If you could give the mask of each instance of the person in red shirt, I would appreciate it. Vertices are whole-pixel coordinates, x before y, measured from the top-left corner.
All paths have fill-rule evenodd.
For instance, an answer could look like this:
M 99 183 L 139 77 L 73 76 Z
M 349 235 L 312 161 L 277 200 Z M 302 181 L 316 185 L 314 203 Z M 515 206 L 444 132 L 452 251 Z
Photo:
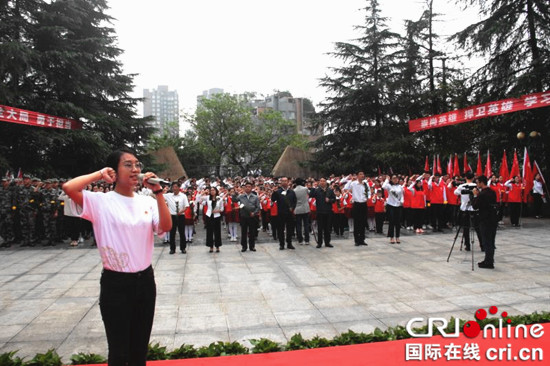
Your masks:
M 270 198 L 271 205 L 270 206 L 270 220 L 272 235 L 273 239 L 277 241 L 278 239 L 277 232 L 277 228 L 279 224 L 278 213 L 277 201 L 275 200 L 272 201 Z M 267 192 L 266 194 L 270 197 L 272 192 Z M 272 190 L 273 192 L 277 189 L 273 188 Z
M 269 196 L 266 192 L 266 188 L 264 186 L 260 186 L 260 195 L 261 213 L 262 231 L 264 232 L 268 232 L 271 230 L 269 229 L 270 223 L 270 216 L 271 200 Z
M 375 201 L 374 206 L 375 215 L 376 229 L 376 234 L 383 234 L 383 227 L 385 216 L 385 210 L 386 200 L 384 197 L 384 190 L 378 190 L 374 198 Z
M 342 238 L 344 234 L 345 222 L 346 220 L 344 212 L 345 206 L 345 202 L 344 197 L 339 186 L 335 186 L 333 190 L 336 197 L 335 201 L 332 205 L 333 219 L 334 217 L 333 225 L 336 237 L 342 236 Z
M 499 223 L 501 223 L 503 218 L 506 188 L 504 185 L 504 181 L 503 177 L 497 177 L 496 175 L 492 175 L 489 181 L 489 187 L 495 192 L 498 208 L 497 215 Z
M 423 183 L 421 179 L 418 179 L 409 186 L 409 190 L 413 193 L 411 201 L 411 207 L 414 218 L 414 228 L 416 233 L 423 233 L 424 231 L 422 227 L 424 220 L 426 209 L 426 196 L 423 189 Z
M 446 187 L 444 180 L 440 177 L 439 173 L 435 173 L 428 181 L 428 186 L 430 193 L 431 216 L 432 215 L 431 221 L 434 232 L 442 232 L 445 225 L 444 209 L 447 202 Z
M 239 205 L 236 199 L 237 196 L 234 188 L 230 188 L 228 193 L 224 199 L 224 205 L 225 219 L 227 224 L 231 242 L 236 242 L 238 234 L 238 226 L 240 219 Z
M 520 227 L 519 223 L 521 212 L 521 208 L 525 186 L 523 185 L 519 176 L 515 176 L 507 181 L 504 185 L 508 188 L 508 201 L 510 209 L 510 220 L 513 227 Z
M 404 195 L 403 208 L 403 214 L 404 218 L 405 226 L 408 230 L 413 230 L 413 219 L 411 205 L 412 196 L 412 192 L 408 189 L 407 190 L 408 177 L 406 177 L 402 185 L 404 189 L 403 191 Z
M 447 198 L 447 222 L 451 228 L 458 225 L 458 221 L 459 207 L 460 205 L 459 200 L 459 196 L 455 195 L 454 190 L 461 184 L 458 180 L 458 176 L 454 178 L 454 180 L 448 177 L 447 182 L 446 194 Z

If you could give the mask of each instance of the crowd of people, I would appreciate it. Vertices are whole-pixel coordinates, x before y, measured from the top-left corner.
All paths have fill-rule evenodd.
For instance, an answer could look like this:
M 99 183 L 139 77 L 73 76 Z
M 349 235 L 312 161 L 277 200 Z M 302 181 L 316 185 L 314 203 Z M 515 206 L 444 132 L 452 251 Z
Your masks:
M 469 240 L 472 227 L 477 233 L 486 258 L 477 265 L 482 268 L 493 268 L 496 228 L 507 209 L 512 226 L 519 226 L 527 196 L 534 198 L 535 217 L 540 217 L 545 188 L 540 176 L 535 176 L 533 192 L 527 192 L 519 176 L 506 181 L 502 178 L 480 176 L 475 184 L 473 173 L 467 172 L 464 182 L 458 177 L 423 174 L 408 176 L 399 175 L 368 177 L 363 173 L 316 178 L 263 177 L 180 179 L 161 187 L 163 181 L 151 172 L 142 173 L 143 167 L 132 150 L 122 149 L 110 154 L 103 169 L 68 180 L 48 179 L 44 181 L 26 175 L 21 179 L 3 178 L 0 193 L 0 235 L 3 248 L 19 242 L 21 246 L 54 245 L 70 238 L 70 247 L 78 246 L 79 239 L 94 235 L 93 245 L 97 245 L 103 267 L 100 283 L 100 309 L 109 347 L 108 364 L 145 364 L 154 315 L 156 299 L 156 285 L 152 260 L 156 233 L 170 244 L 170 254 L 176 253 L 176 236 L 179 231 L 179 249 L 184 255 L 196 232 L 201 220 L 206 232 L 206 244 L 210 252 L 219 252 L 226 232 L 230 242 L 236 242 L 240 236 L 241 252 L 256 251 L 256 239 L 261 231 L 268 233 L 279 245 L 279 250 L 296 250 L 292 242 L 308 246 L 313 235 L 317 248 L 333 248 L 332 239 L 353 233 L 354 246 L 367 246 L 366 231 L 384 236 L 384 222 L 388 222 L 386 233 L 390 245 L 400 244 L 401 229 L 410 230 L 421 236 L 428 228 L 438 233 L 458 226 Z M 465 250 L 471 250 L 471 241 L 465 241 Z
M 461 204 L 461 195 L 454 191 L 464 182 L 463 178 L 426 173 L 410 176 L 401 175 L 366 177 L 362 171 L 355 174 L 304 179 L 300 178 L 255 176 L 230 178 L 182 178 L 164 187 L 164 195 L 173 220 L 172 230 L 165 234 L 164 242 L 170 244 L 170 255 L 176 252 L 176 233 L 179 233 L 179 250 L 185 254 L 196 233 L 196 228 L 200 221 L 206 230 L 206 245 L 213 251 L 219 252 L 226 235 L 230 242 L 241 242 L 241 250 L 255 251 L 255 241 L 260 231 L 266 232 L 278 241 L 280 249 L 295 249 L 294 243 L 309 245 L 313 236 L 317 247 L 332 247 L 331 238 L 352 235 L 356 246 L 366 245 L 365 233 L 370 232 L 376 235 L 387 235 L 390 244 L 401 244 L 401 229 L 421 234 L 428 230 L 442 232 L 462 224 L 460 212 L 472 209 Z M 25 174 L 22 179 L 3 178 L 0 193 L 0 236 L 3 240 L 1 246 L 6 247 L 19 243 L 23 246 L 56 245 L 69 238 L 73 247 L 90 238 L 95 245 L 92 224 L 74 214 L 69 197 L 61 190 L 64 179 L 48 179 L 43 181 Z M 542 204 L 546 199 L 542 178 L 536 175 L 532 192 L 525 192 L 525 184 L 518 175 L 506 181 L 501 177 L 491 176 L 487 185 L 496 193 L 499 225 L 503 225 L 503 216 L 509 216 L 511 226 L 520 227 L 520 217 L 527 215 L 525 202 L 533 201 L 531 214 L 539 219 L 542 215 Z M 106 193 L 113 190 L 113 184 L 101 181 L 87 185 L 86 190 Z M 142 195 L 153 195 L 147 188 L 137 184 L 136 193 Z M 466 251 L 471 248 L 466 239 Z

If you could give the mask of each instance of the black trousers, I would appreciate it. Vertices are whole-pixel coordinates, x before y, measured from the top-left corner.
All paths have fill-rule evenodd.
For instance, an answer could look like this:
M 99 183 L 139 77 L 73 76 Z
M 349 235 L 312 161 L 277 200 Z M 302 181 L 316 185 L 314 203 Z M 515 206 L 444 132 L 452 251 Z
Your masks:
M 333 223 L 335 234 L 338 235 L 343 236 L 344 234 L 345 226 L 347 221 L 344 213 L 339 213 L 337 214 L 333 213 Z
M 287 247 L 292 247 L 292 235 L 294 231 L 294 217 L 290 214 L 278 215 L 278 216 L 279 220 L 277 224 L 277 234 L 279 242 L 281 248 L 284 248 L 285 244 L 285 236 L 286 238 Z M 286 237 L 285 234 L 285 228 L 286 230 Z
M 333 216 L 332 212 L 324 213 L 317 212 L 318 245 L 322 245 L 324 240 L 325 245 L 330 243 L 331 239 L 332 221 L 332 216 Z
M 495 240 L 497 228 L 497 223 L 488 223 L 480 222 L 481 245 L 484 249 L 485 253 L 485 257 L 484 262 L 489 264 L 493 264 L 494 262 Z
M 376 233 L 378 233 L 382 234 L 383 232 L 383 226 L 384 222 L 385 214 L 384 212 L 376 212 L 375 215 Z
M 310 223 L 309 222 L 309 213 L 306 213 L 302 214 L 297 214 L 296 217 L 296 229 L 298 242 L 301 243 L 304 241 L 304 235 L 305 237 L 305 242 L 309 242 Z
M 255 242 L 258 220 L 254 217 L 240 217 L 241 233 L 241 243 L 242 249 L 246 250 L 249 246 L 251 250 L 255 248 Z
M 145 366 L 148 347 L 154 316 L 156 296 L 156 287 L 153 269 L 150 265 L 146 270 L 136 273 L 125 273 L 102 270 L 99 305 L 106 332 L 108 344 L 108 366 L 124 365 L 133 366 L 137 365 Z
M 537 193 L 533 193 L 532 196 L 533 196 L 534 208 L 534 212 L 535 216 L 541 216 L 543 200 L 541 195 Z
M 185 215 L 171 215 L 172 221 L 172 227 L 170 233 L 170 250 L 175 252 L 175 245 L 176 229 L 179 233 L 180 239 L 180 250 L 186 250 L 185 231 Z
M 445 225 L 444 215 L 444 211 L 445 207 L 443 204 L 436 204 L 432 203 L 431 206 L 431 212 L 432 216 L 431 220 L 432 226 L 434 230 L 442 230 Z
M 72 241 L 76 241 L 79 239 L 81 223 L 81 219 L 79 217 L 69 216 L 65 216 L 66 231 Z
M 512 225 L 517 226 L 519 225 L 521 206 L 522 203 L 518 202 L 509 202 L 510 212 L 510 220 Z
M 222 245 L 221 238 L 221 217 L 211 217 L 205 216 L 206 222 L 206 246 L 212 248 L 214 247 L 218 248 Z
M 362 244 L 365 240 L 365 232 L 367 216 L 367 206 L 365 202 L 360 203 L 354 202 L 352 209 L 352 215 L 354 223 L 354 240 L 356 244 Z
M 412 208 L 413 222 L 414 220 L 413 227 L 415 229 L 420 229 L 423 227 L 426 209 L 420 209 Z
M 479 225 L 476 218 L 475 214 L 468 211 L 460 211 L 461 218 L 460 221 L 463 229 L 463 233 L 464 241 L 465 248 L 470 249 L 470 230 L 472 225 L 477 235 L 481 247 L 482 245 L 481 235 Z
M 403 209 L 402 206 L 394 207 L 396 206 L 386 205 L 387 215 L 389 223 L 387 236 L 391 238 L 395 237 L 398 238 L 400 237 L 401 222 L 401 218 Z M 382 230 L 379 231 L 382 232 Z

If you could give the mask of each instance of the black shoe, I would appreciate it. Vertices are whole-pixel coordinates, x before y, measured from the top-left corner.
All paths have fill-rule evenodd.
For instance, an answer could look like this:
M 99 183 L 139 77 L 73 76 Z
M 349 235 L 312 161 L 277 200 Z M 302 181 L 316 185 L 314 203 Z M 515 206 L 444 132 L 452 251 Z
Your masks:
M 249 249 L 254 252 L 256 252 L 256 249 L 254 248 Z
M 494 265 L 492 263 L 480 262 L 479 261 L 478 266 L 479 268 L 494 269 Z
M 169 254 L 175 254 L 175 250 L 170 250 Z
M 359 243 L 360 245 L 364 246 L 368 246 L 368 245 L 364 240 L 363 242 Z
M 322 246 L 322 244 L 319 244 L 315 247 L 317 248 L 321 248 Z
M 185 249 L 181 250 L 182 255 L 183 254 L 186 254 L 187 253 Z
M 330 244 L 325 244 L 325 247 L 333 248 L 334 246 Z
M 470 251 L 471 250 L 469 246 L 464 248 L 466 252 L 467 251 Z
M 248 250 L 246 248 L 242 248 L 241 251 L 241 252 L 245 252 Z
M 288 247 L 286 248 L 293 250 L 296 248 L 291 244 L 286 246 Z
M 355 243 L 355 246 L 360 246 L 362 244 L 359 243 Z
M 284 247 L 280 247 L 279 250 L 284 250 L 285 248 Z

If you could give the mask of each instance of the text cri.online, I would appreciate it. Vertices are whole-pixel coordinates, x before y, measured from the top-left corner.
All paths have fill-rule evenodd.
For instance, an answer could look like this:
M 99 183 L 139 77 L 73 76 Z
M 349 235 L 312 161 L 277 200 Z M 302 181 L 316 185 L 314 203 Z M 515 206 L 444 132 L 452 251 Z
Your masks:
M 509 343 L 507 347 L 501 348 L 488 348 L 486 352 L 486 358 L 491 361 L 496 361 L 494 360 L 502 361 L 506 360 L 507 361 L 543 361 L 543 350 L 540 348 L 521 348 L 518 352 L 514 352 L 514 351 Z

